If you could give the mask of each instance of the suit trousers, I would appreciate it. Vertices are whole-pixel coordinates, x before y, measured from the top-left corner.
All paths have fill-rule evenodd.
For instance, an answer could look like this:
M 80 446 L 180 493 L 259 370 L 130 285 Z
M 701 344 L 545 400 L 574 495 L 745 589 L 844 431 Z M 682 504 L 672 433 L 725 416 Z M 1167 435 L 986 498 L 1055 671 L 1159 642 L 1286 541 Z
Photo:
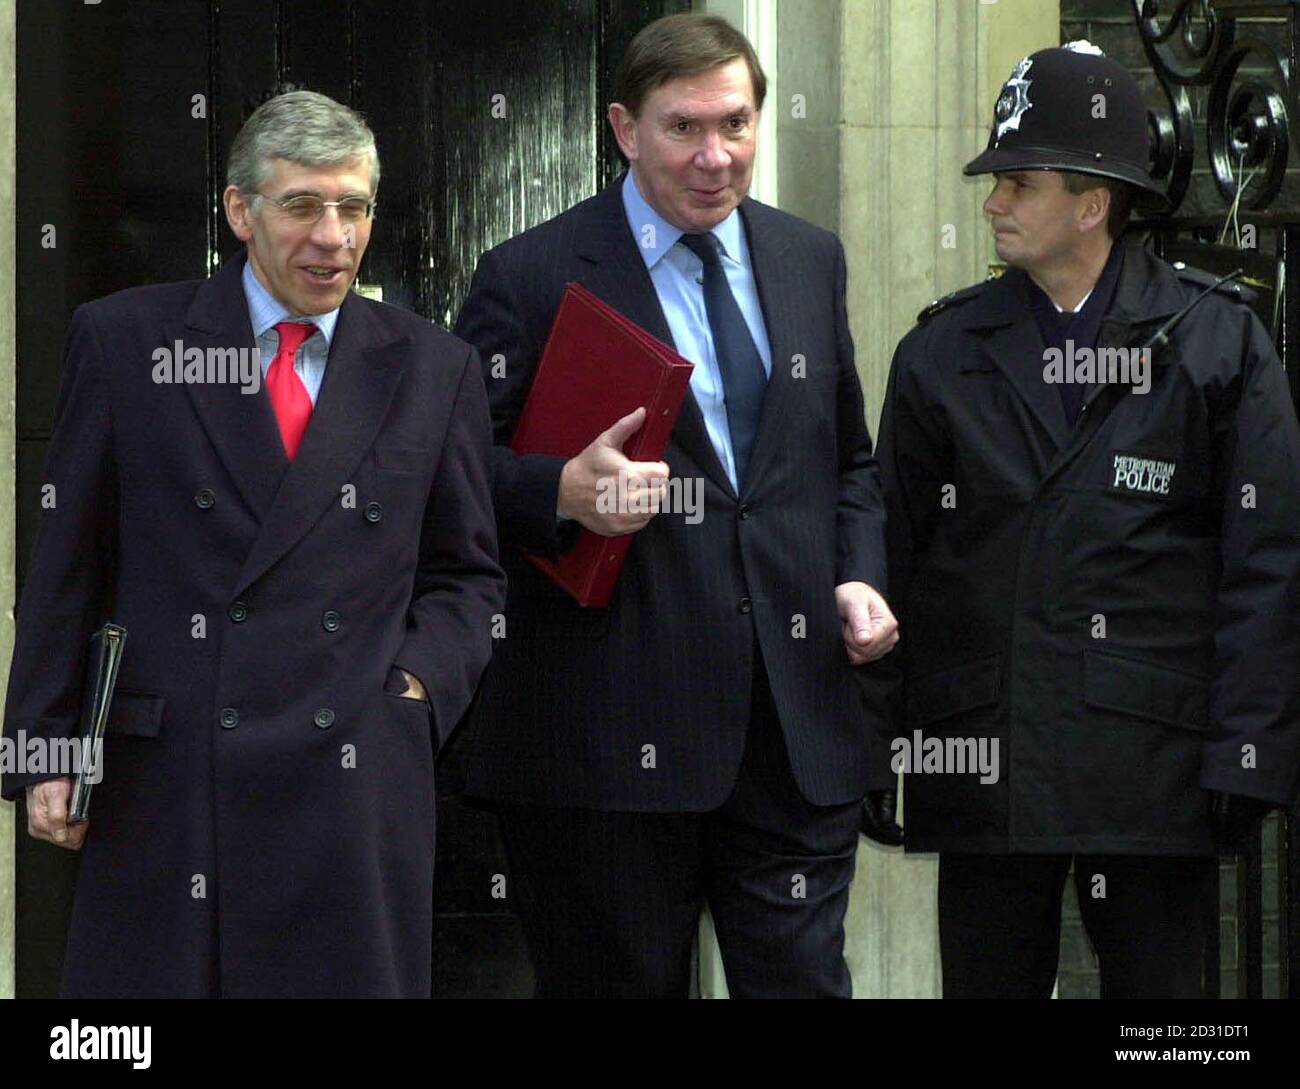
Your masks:
M 756 647 L 751 716 L 737 781 L 722 807 L 704 813 L 638 813 L 502 804 L 498 807 L 510 866 L 509 901 L 521 920 L 536 972 L 538 997 L 687 997 L 690 987 L 691 952 L 703 903 L 709 904 L 732 997 L 851 997 L 851 982 L 843 954 L 845 916 L 860 823 L 860 804 L 820 807 L 806 801 L 796 785 L 765 671 Z M 682 727 L 708 729 L 707 722 Z
M 940 855 L 938 905 L 944 998 L 1050 998 L 1057 974 L 1063 892 L 1071 861 L 1071 855 L 971 855 L 944 853 Z M 1073 857 L 1077 896 L 1084 925 L 1100 965 L 1101 998 L 1201 998 L 1202 963 L 1214 886 L 1215 858 L 1205 857 L 1082 855 Z

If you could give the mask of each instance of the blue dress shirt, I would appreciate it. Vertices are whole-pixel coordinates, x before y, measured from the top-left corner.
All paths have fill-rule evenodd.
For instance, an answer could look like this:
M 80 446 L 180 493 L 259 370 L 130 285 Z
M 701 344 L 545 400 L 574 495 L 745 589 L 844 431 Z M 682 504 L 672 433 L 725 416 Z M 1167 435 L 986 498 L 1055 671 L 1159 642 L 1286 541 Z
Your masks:
M 629 171 L 621 190 L 628 221 L 654 286 L 677 351 L 695 364 L 689 384 L 700 407 L 711 443 L 734 489 L 738 491 L 735 461 L 725 404 L 723 381 L 714 349 L 703 293 L 703 262 L 679 241 L 683 231 L 667 222 L 644 200 Z M 771 353 L 740 213 L 736 208 L 712 232 L 720 242 L 720 255 L 727 280 L 770 379 Z
M 301 321 L 316 325 L 316 332 L 305 340 L 295 356 L 294 369 L 304 384 L 314 408 L 323 379 L 330 345 L 340 309 L 307 318 L 296 317 L 264 288 L 252 270 L 251 264 L 246 261 L 242 273 L 242 281 L 249 311 L 250 321 L 260 355 L 262 377 L 266 375 L 278 349 L 279 337 L 273 326 L 284 321 Z

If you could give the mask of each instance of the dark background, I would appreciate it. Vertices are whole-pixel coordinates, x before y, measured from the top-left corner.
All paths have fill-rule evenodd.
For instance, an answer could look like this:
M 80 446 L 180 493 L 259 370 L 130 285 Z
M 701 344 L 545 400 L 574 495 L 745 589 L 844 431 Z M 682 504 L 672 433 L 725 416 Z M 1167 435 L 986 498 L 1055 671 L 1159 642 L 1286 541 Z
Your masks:
M 384 299 L 450 326 L 480 252 L 594 193 L 616 174 L 620 161 L 603 118 L 617 61 L 636 30 L 661 14 L 689 8 L 687 0 L 130 0 L 87 6 L 80 0 L 20 0 L 17 7 L 18 557 L 19 594 L 35 536 L 39 493 L 57 393 L 62 343 L 73 308 L 131 285 L 206 277 L 238 248 L 220 210 L 227 150 L 244 118 L 270 94 L 287 89 L 319 90 L 363 112 L 375 132 L 382 164 L 377 219 L 358 279 L 382 286 Z M 506 872 L 493 818 L 449 796 L 456 779 L 454 753 L 440 764 L 434 987 L 440 996 L 529 994 L 532 975 L 517 926 L 502 902 L 491 897 L 492 875 Z M 26 813 L 19 813 L 17 841 L 17 996 L 46 998 L 57 993 L 78 857 L 26 836 Z M 492 117 L 494 95 L 505 95 L 506 117 Z M 45 224 L 55 227 L 56 246 L 40 245 Z M 193 117 L 195 95 L 204 95 L 205 117 Z

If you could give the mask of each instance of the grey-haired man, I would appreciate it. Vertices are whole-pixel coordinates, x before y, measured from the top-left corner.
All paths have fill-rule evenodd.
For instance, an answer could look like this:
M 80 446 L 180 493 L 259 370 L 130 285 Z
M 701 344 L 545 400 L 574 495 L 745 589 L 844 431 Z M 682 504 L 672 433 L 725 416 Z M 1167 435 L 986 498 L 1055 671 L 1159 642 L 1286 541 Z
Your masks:
M 75 735 L 88 634 L 109 617 L 129 630 L 89 824 L 67 825 L 68 778 L 56 769 L 4 778 L 6 798 L 26 791 L 31 834 L 84 852 L 64 969 L 64 996 L 428 996 L 430 985 L 435 751 L 464 713 L 491 650 L 490 619 L 504 604 L 488 478 L 492 433 L 475 350 L 424 320 L 349 292 L 370 235 L 379 167 L 372 134 L 357 114 L 321 95 L 297 91 L 271 99 L 251 116 L 232 147 L 224 202 L 230 227 L 247 248 L 209 280 L 136 288 L 80 307 L 69 330 L 57 422 L 46 473 L 58 500 L 44 515 L 21 606 L 4 729 L 44 743 Z

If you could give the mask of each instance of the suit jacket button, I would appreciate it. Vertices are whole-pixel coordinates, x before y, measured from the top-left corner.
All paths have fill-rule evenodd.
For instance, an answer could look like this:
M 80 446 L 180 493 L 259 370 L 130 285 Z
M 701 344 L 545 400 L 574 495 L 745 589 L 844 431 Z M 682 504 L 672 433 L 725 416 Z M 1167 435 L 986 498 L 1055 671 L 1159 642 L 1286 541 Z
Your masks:
M 335 714 L 331 709 L 323 708 L 316 711 L 314 717 L 314 724 L 321 729 L 327 729 L 335 722 Z
M 232 729 L 238 725 L 239 717 L 237 710 L 233 708 L 227 707 L 220 712 L 220 723 L 223 728 Z
M 749 614 L 752 610 L 752 603 L 750 598 L 746 597 L 741 599 L 739 606 L 739 612 L 743 614 Z
M 205 510 L 212 508 L 215 502 L 215 497 L 214 492 L 210 489 L 205 488 L 196 493 L 193 500 L 198 508 Z
M 373 501 L 368 503 L 364 509 L 364 516 L 365 520 L 371 523 L 376 523 L 380 521 L 382 517 L 382 505 L 378 502 Z
M 247 604 L 242 601 L 236 601 L 228 610 L 229 619 L 236 623 L 242 623 L 248 618 L 249 612 Z
M 739 519 L 744 520 L 750 516 L 752 509 L 749 504 L 742 504 L 739 508 Z
M 337 631 L 340 625 L 340 615 L 337 611 L 329 610 L 322 614 L 321 622 L 324 629 L 329 632 L 333 632 Z

